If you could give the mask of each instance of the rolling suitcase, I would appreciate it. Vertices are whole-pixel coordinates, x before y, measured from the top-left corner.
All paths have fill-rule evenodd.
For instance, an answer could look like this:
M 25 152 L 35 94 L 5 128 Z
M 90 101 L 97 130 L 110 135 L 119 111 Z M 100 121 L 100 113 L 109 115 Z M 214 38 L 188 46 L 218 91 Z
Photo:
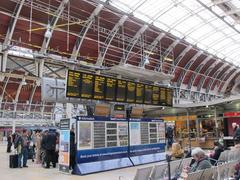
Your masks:
M 16 154 L 12 154 L 14 155 L 10 155 L 9 158 L 9 167 L 12 168 L 17 168 L 18 166 L 18 155 Z

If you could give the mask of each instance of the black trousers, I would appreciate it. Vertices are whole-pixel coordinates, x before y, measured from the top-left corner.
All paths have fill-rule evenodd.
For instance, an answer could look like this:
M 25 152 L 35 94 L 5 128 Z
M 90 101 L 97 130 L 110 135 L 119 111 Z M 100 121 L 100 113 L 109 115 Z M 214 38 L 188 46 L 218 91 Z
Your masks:
M 7 146 L 7 151 L 8 153 L 12 151 L 11 150 L 12 143 L 8 143 Z
M 50 168 L 48 167 L 50 167 L 50 162 L 52 162 L 53 167 L 56 167 L 56 157 L 55 150 L 46 150 L 46 167 Z

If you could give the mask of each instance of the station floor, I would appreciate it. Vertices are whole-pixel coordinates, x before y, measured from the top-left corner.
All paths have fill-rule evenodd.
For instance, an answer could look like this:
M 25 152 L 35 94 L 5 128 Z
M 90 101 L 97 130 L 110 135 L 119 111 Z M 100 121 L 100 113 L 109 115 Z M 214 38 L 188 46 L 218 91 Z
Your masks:
M 64 174 L 59 172 L 57 168 L 53 169 L 54 168 L 46 169 L 42 168 L 41 166 L 31 162 L 31 160 L 28 161 L 28 168 L 22 168 L 10 169 L 9 166 L 9 153 L 6 153 L 6 146 L 1 143 L 0 144 L 0 180 L 119 180 L 119 176 L 121 176 L 120 180 L 133 180 L 135 174 L 137 169 L 140 168 L 146 167 L 151 165 L 160 164 L 161 162 L 144 165 L 139 166 L 135 167 L 126 168 L 98 173 L 83 176 L 71 175 Z

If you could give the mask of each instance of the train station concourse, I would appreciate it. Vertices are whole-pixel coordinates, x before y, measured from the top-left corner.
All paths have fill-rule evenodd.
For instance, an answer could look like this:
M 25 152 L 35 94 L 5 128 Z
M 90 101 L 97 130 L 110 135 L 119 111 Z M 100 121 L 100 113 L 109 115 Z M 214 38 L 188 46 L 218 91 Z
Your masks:
M 0 0 L 0 180 L 43 180 L 47 179 L 72 180 L 167 180 L 240 180 L 240 0 L 86 0 Z

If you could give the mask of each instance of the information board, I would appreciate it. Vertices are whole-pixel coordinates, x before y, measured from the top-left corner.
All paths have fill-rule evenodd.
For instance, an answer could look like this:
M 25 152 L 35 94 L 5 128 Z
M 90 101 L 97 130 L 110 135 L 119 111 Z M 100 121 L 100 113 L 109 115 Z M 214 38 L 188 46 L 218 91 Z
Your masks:
M 105 96 L 105 91 L 104 93 L 105 89 L 105 79 L 107 79 L 103 76 L 99 76 L 97 75 L 95 76 L 94 87 L 94 94 L 93 92 L 94 97 L 92 98 L 100 100 L 104 100 Z
M 136 91 L 135 93 L 136 87 L 136 83 L 128 81 L 127 84 L 127 100 L 125 100 L 129 103 L 134 103 L 135 101 L 135 95 Z
M 136 103 L 138 103 L 143 104 L 144 96 L 144 84 L 137 83 L 136 86 Z
M 93 98 L 93 94 L 94 82 L 94 75 L 92 74 L 82 73 L 81 83 L 80 88 L 81 86 L 81 95 L 80 93 L 81 98 L 85 98 L 89 99 Z
M 125 102 L 126 100 L 126 89 L 127 81 L 123 80 L 117 80 L 117 88 L 116 101 L 119 102 Z
M 116 93 L 116 86 L 117 80 L 113 78 L 106 78 L 106 83 L 105 96 L 105 100 L 110 101 L 115 101 Z
M 67 77 L 66 97 L 73 97 L 78 98 L 98 100 L 107 101 L 113 101 L 125 103 L 132 103 L 153 105 L 166 106 L 172 106 L 173 100 L 173 90 L 169 88 L 155 86 L 138 82 L 123 80 L 105 76 L 92 74 L 88 73 L 69 70 Z
M 160 88 L 156 86 L 153 86 L 152 95 L 152 104 L 157 105 L 161 104 L 160 103 L 160 100 L 159 102 L 160 98 L 160 95 L 159 94 Z
M 70 70 L 68 71 L 67 84 L 67 89 L 66 93 L 67 91 L 66 96 L 69 97 L 80 97 L 79 86 L 80 85 L 81 73 L 76 71 L 72 71 Z
M 152 104 L 152 86 L 150 85 L 145 85 L 145 86 L 144 90 L 145 88 L 144 99 L 144 104 Z

